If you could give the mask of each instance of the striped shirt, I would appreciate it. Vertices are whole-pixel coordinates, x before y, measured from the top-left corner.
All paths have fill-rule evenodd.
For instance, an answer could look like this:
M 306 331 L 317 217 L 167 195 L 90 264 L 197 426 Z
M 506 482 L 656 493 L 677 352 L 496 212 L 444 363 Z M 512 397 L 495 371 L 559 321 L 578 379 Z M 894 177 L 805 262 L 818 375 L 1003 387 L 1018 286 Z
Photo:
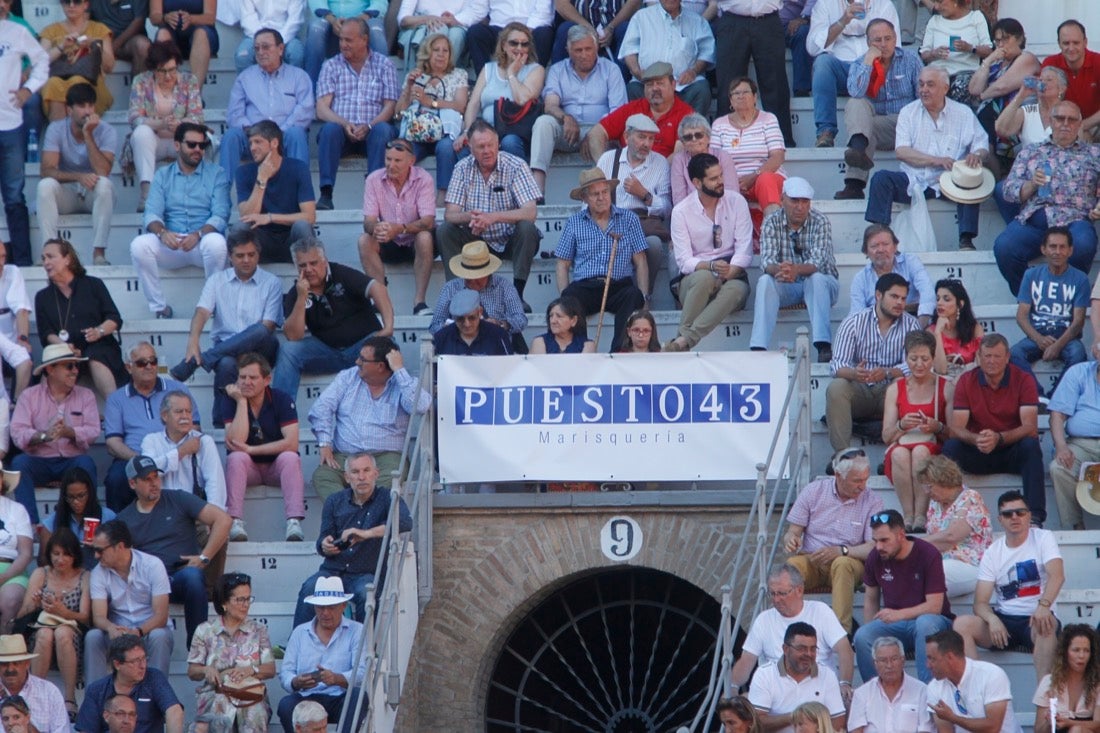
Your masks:
M 0 692 L 5 698 L 18 693 L 24 699 L 31 712 L 31 722 L 40 733 L 70 733 L 71 729 L 65 707 L 65 701 L 60 691 L 51 681 L 29 674 L 23 686 L 17 693 L 13 693 L 4 685 L 0 685 Z
M 785 150 L 785 144 L 777 118 L 769 112 L 760 111 L 752 124 L 743 129 L 733 126 L 728 116 L 719 117 L 713 122 L 711 146 L 725 150 L 735 162 L 739 177 L 747 176 L 758 172 L 773 150 Z M 785 177 L 787 175 L 782 167 L 776 172 Z
M 823 214 L 811 208 L 808 218 L 797 233 L 791 230 L 785 210 L 781 207 L 763 220 L 760 238 L 760 263 L 762 269 L 785 262 L 800 264 L 813 264 L 818 272 L 833 277 L 838 277 L 831 235 L 831 223 Z M 805 277 L 799 277 L 800 282 Z
M 899 252 L 895 257 L 892 272 L 902 276 L 910 284 L 906 305 L 917 305 L 917 316 L 934 315 L 936 307 L 936 293 L 932 282 L 919 258 L 915 255 L 908 255 Z M 854 277 L 850 289 L 850 315 L 874 305 L 875 287 L 880 276 L 875 271 L 872 263 L 868 262 Z
M 910 147 L 920 153 L 936 157 L 946 157 L 956 161 L 960 160 L 969 153 L 978 153 L 989 149 L 988 135 L 982 128 L 976 116 L 970 108 L 947 97 L 938 119 L 934 120 L 919 99 L 904 106 L 899 114 L 896 130 L 895 149 Z M 910 182 L 918 182 L 924 189 L 931 188 L 939 193 L 939 178 L 943 171 L 943 167 L 915 167 L 902 161 L 900 165 L 901 171 L 906 173 Z
M 790 523 L 805 528 L 801 549 L 801 553 L 812 553 L 824 548 L 842 545 L 852 546 L 861 544 L 871 539 L 870 516 L 883 509 L 883 500 L 873 491 L 864 488 L 856 498 L 844 500 L 837 493 L 835 476 L 816 480 L 806 485 L 801 491 L 786 517 Z
M 418 381 L 403 368 L 393 372 L 379 398 L 372 397 L 370 388 L 358 374 L 358 367 L 352 367 L 338 373 L 329 385 L 316 400 L 308 416 L 317 443 L 331 445 L 336 452 L 351 454 L 363 452 L 401 451 L 412 411 L 422 413 L 427 410 L 431 399 L 428 393 L 418 388 Z
M 599 224 L 590 216 L 587 206 L 569 217 L 554 252 L 556 258 L 573 262 L 573 280 L 577 281 L 597 277 L 602 278 L 606 275 L 612 242 L 611 231 L 622 234 L 616 250 L 611 275 L 615 280 L 631 277 L 633 273 L 633 255 L 647 250 L 647 242 L 637 215 L 613 205 L 606 230 L 600 229 Z
M 602 154 L 597 165 L 609 179 L 617 177 L 620 182 L 615 191 L 615 205 L 627 209 L 647 209 L 650 215 L 660 216 L 668 214 L 671 209 L 671 194 L 670 171 L 667 159 L 658 153 L 651 151 L 644 162 L 636 167 L 631 165 L 627 147 L 621 150 L 611 149 Z M 625 189 L 624 182 L 632 174 L 653 197 L 651 206 L 646 207 L 642 199 L 628 193 Z M 617 176 L 613 175 L 615 154 L 619 155 L 620 164 Z
M 370 123 L 381 111 L 385 101 L 396 101 L 400 93 L 395 68 L 392 62 L 387 56 L 371 51 L 359 72 L 355 71 L 343 55 L 339 54 L 325 61 L 317 82 L 317 98 L 332 94 L 331 107 L 334 113 L 356 125 Z
M 501 275 L 493 273 L 484 288 L 478 293 L 480 302 L 486 318 L 508 322 L 511 332 L 518 333 L 523 331 L 528 323 L 519 294 L 511 280 Z M 466 280 L 458 277 L 446 282 L 438 295 L 429 331 L 434 335 L 449 322 L 449 305 L 454 296 L 466 287 Z
M 915 317 L 906 312 L 893 322 L 885 335 L 880 332 L 875 308 L 871 307 L 847 317 L 842 322 L 834 339 L 833 356 L 830 366 L 830 374 L 835 377 L 840 368 L 856 368 L 861 364 L 870 369 L 879 368 L 898 368 L 908 376 L 909 370 L 904 355 L 904 338 L 908 332 L 921 329 L 919 323 Z
M 877 96 L 869 98 L 877 115 L 898 114 L 904 106 L 918 98 L 918 83 L 919 75 L 924 66 L 916 52 L 898 46 L 886 74 L 886 79 Z M 849 96 L 855 98 L 866 98 L 871 75 L 872 67 L 859 58 L 852 63 L 848 70 L 847 85 Z
M 752 258 L 752 224 L 747 202 L 738 192 L 728 191 L 718 202 L 713 220 L 709 217 L 700 200 L 698 192 L 693 192 L 673 209 L 671 224 L 672 245 L 677 267 L 682 274 L 693 273 L 700 262 L 723 260 L 747 270 Z
M 529 167 L 524 160 L 504 151 L 499 151 L 496 168 L 486 178 L 482 173 L 474 156 L 469 156 L 458 162 L 445 198 L 446 204 L 457 206 L 464 211 L 498 212 L 516 210 L 531 202 L 537 201 L 542 195 Z M 482 239 L 496 252 L 502 252 L 515 229 L 514 223 L 503 222 L 492 225 L 482 233 Z
M 413 165 L 410 169 L 408 177 L 399 193 L 384 168 L 374 171 L 366 177 L 363 196 L 363 216 L 397 224 L 410 224 L 424 217 L 432 216 L 434 221 L 436 192 L 434 177 L 421 167 Z M 393 242 L 400 246 L 412 246 L 417 235 L 410 233 L 400 233 L 393 236 Z

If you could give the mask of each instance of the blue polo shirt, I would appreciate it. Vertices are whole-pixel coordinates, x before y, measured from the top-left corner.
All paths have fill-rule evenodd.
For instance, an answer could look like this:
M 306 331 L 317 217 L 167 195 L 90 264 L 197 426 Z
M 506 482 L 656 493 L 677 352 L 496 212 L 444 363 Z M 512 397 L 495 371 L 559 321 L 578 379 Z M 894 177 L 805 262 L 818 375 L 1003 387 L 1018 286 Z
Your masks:
M 135 702 L 137 710 L 137 721 L 134 733 L 163 733 L 165 726 L 165 714 L 172 707 L 180 704 L 166 676 L 156 668 L 148 667 L 144 679 L 136 685 L 129 695 Z M 86 733 L 107 733 L 108 727 L 103 717 L 106 701 L 115 695 L 114 673 L 88 684 L 75 726 L 76 730 Z
M 282 428 L 299 422 L 295 402 L 285 392 L 268 387 L 265 392 L 264 399 L 259 414 L 255 416 L 249 406 L 248 411 L 250 427 L 246 443 L 252 447 L 282 439 Z M 236 413 L 237 403 L 232 400 L 216 400 L 214 420 L 215 425 L 225 428 L 231 423 Z M 260 455 L 252 457 L 255 462 L 269 463 L 276 459 L 277 455 Z
M 1100 438 L 1100 384 L 1096 378 L 1100 364 L 1096 361 L 1088 361 L 1074 365 L 1065 371 L 1047 407 L 1050 412 L 1058 412 L 1067 416 L 1066 431 L 1070 437 Z
M 158 377 L 152 393 L 147 397 L 138 392 L 131 383 L 116 390 L 106 400 L 104 414 L 104 438 L 121 437 L 130 449 L 140 454 L 142 441 L 146 434 L 162 431 L 163 427 L 159 412 L 165 393 L 178 389 L 190 395 L 188 388 L 181 383 L 172 379 Z M 192 396 L 192 408 L 196 425 L 199 421 L 199 409 Z
M 437 354 L 459 356 L 492 356 L 512 354 L 511 338 L 503 328 L 492 322 L 481 320 L 477 335 L 471 343 L 467 344 L 459 332 L 457 324 L 452 323 L 439 330 L 433 337 L 434 347 Z
M 300 203 L 313 202 L 315 198 L 308 165 L 296 159 L 284 157 L 279 169 L 267 183 L 261 203 L 261 213 L 292 214 L 301 212 Z M 257 178 L 258 164 L 253 162 L 239 167 L 235 176 L 236 180 L 238 201 L 248 201 Z

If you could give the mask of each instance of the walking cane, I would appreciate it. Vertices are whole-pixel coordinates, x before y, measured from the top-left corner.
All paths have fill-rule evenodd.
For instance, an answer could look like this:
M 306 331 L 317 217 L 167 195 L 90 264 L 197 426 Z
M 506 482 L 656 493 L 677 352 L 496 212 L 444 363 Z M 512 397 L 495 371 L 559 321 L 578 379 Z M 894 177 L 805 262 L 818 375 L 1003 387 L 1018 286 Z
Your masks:
M 609 260 L 606 273 L 599 315 L 596 339 L 596 348 L 599 349 L 599 344 L 602 332 L 603 321 L 612 273 L 612 269 L 616 254 L 618 242 L 622 234 L 613 231 L 608 234 L 612 241 Z

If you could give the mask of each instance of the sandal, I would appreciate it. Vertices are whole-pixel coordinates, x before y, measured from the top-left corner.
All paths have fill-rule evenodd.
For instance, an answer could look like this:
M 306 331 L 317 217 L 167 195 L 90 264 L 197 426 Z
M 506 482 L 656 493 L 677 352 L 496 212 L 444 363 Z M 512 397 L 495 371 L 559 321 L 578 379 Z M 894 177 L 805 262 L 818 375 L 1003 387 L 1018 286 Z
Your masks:
M 65 705 L 70 722 L 71 723 L 75 724 L 78 713 L 78 708 L 77 703 L 73 700 L 65 700 Z

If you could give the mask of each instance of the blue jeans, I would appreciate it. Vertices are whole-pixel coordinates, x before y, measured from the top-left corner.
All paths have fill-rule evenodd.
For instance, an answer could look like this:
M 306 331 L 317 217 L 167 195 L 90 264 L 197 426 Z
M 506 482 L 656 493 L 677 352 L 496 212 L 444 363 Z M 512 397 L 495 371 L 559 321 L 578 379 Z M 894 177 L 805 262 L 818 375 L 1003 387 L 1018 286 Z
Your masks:
M 1008 202 L 1004 199 L 1003 190 L 1004 181 L 998 181 L 995 185 L 993 197 L 999 211 L 1006 225 L 1012 222 L 1020 212 L 1022 208 L 1022 204 Z
M 301 374 L 308 373 L 333 374 L 354 365 L 365 341 L 372 334 L 369 334 L 358 342 L 342 349 L 329 346 L 312 335 L 299 340 L 287 340 L 281 344 L 273 373 L 272 387 L 284 391 L 296 400 Z
M 806 41 L 809 31 L 809 24 L 804 24 L 792 35 L 784 30 L 786 46 L 790 50 L 792 58 L 792 90 L 796 93 L 806 93 L 812 91 L 812 78 L 813 58 L 806 49 Z
M 26 151 L 25 125 L 11 130 L 0 131 L 0 194 L 2 198 L 9 231 L 8 252 L 8 260 L 20 266 L 29 266 L 33 263 L 29 236 L 29 215 L 24 196 L 24 186 Z M 42 135 L 39 139 L 39 147 L 42 148 Z
M 181 603 L 184 607 L 185 623 L 188 649 L 190 648 L 193 635 L 198 626 L 208 620 L 208 601 L 203 570 L 195 567 L 183 567 L 170 574 L 170 582 L 171 592 L 169 598 L 170 602 Z
M 377 123 L 369 132 L 364 142 L 353 142 L 346 137 L 344 129 L 337 123 L 325 122 L 318 135 L 318 162 L 320 171 L 319 186 L 330 186 L 334 185 L 340 158 L 345 152 L 358 149 L 366 155 L 368 166 L 368 173 L 383 167 L 385 155 L 385 146 L 396 137 L 395 128 L 388 122 Z
M 908 191 L 909 181 L 907 175 L 897 171 L 877 171 L 870 181 L 865 221 L 890 225 L 892 217 L 892 203 L 911 204 L 911 199 Z M 977 235 L 980 206 L 975 204 L 957 204 L 958 231 L 960 235 Z M 938 197 L 933 189 L 925 189 L 925 199 L 932 199 Z
M 251 157 L 249 153 L 247 133 L 245 127 L 228 127 L 223 137 L 220 149 L 220 163 L 229 177 L 231 188 L 235 187 L 236 171 L 246 154 L 251 162 Z M 307 132 L 306 128 L 280 126 L 283 132 L 283 155 L 300 160 L 308 165 L 310 161 L 310 157 Z
M 1047 227 L 1045 211 L 1040 209 L 1023 224 L 1016 220 L 1011 221 L 995 240 L 993 250 L 997 264 L 1013 295 L 1018 295 L 1022 279 L 1030 260 L 1040 256 L 1040 249 Z M 1093 222 L 1081 219 L 1069 225 L 1073 248 L 1068 264 L 1088 274 L 1097 251 L 1097 235 Z
M 44 485 L 52 481 L 59 480 L 68 469 L 77 467 L 86 470 L 97 485 L 97 470 L 94 462 L 90 456 L 82 455 L 69 458 L 57 457 L 37 457 L 22 453 L 11 461 L 11 470 L 21 472 L 21 476 L 14 493 L 14 497 L 28 512 L 32 526 L 38 524 L 40 520 L 35 498 L 35 487 Z
M 354 619 L 362 623 L 365 617 L 365 593 L 367 585 L 375 579 L 372 572 L 362 574 L 340 574 L 343 584 L 345 593 L 350 593 L 354 595 L 350 602 Z M 305 603 L 304 599 L 313 594 L 317 579 L 321 577 L 330 577 L 335 574 L 324 570 L 320 570 L 302 582 L 298 596 L 295 612 L 293 626 L 296 627 L 313 619 L 314 615 L 313 606 Z
M 1011 347 L 1010 358 L 1012 363 L 1035 378 L 1031 365 L 1042 358 L 1043 350 L 1033 341 L 1026 336 Z M 1087 360 L 1087 351 L 1082 340 L 1078 338 L 1070 341 L 1063 347 L 1060 357 L 1063 363 L 1063 369 L 1054 385 L 1045 394 L 1053 394 L 1054 389 L 1067 368 Z M 1044 390 L 1036 378 L 1036 384 L 1040 395 L 1044 395 Z
M 246 36 L 240 41 L 234 56 L 235 65 L 238 72 L 242 71 L 255 63 L 254 44 L 254 39 Z M 302 42 L 297 38 L 285 39 L 285 51 L 283 61 L 288 64 L 300 68 L 304 68 L 304 57 L 305 51 Z
M 836 135 L 838 131 L 837 108 L 837 99 L 840 94 L 846 95 L 848 70 L 851 64 L 838 59 L 830 53 L 823 53 L 813 60 L 812 93 L 815 123 L 817 135 L 828 130 Z
M 324 61 L 336 55 L 339 50 L 339 40 L 328 21 L 315 17 L 311 9 L 310 12 L 304 58 L 304 69 L 316 85 Z M 374 52 L 389 56 L 389 45 L 386 39 L 383 16 L 368 19 L 370 49 Z
M 926 684 L 932 680 L 932 674 L 927 665 L 925 640 L 928 636 L 950 628 L 952 623 L 945 617 L 939 614 L 922 614 L 915 619 L 891 623 L 874 620 L 860 627 L 854 635 L 854 643 L 859 671 L 862 679 L 869 680 L 877 675 L 873 662 L 872 645 L 876 639 L 886 636 L 892 636 L 902 641 L 907 651 L 914 651 L 917 671 L 920 681 Z
M 104 481 L 106 506 L 117 513 L 130 504 L 135 499 L 135 494 L 129 483 L 125 473 L 125 467 L 128 461 L 116 458 L 111 463 Z
M 413 143 L 417 162 L 434 153 L 436 160 L 436 179 L 437 189 L 446 191 L 449 186 L 458 157 L 453 147 L 454 139 L 450 136 L 446 136 L 436 143 Z
M 1023 494 L 1032 513 L 1032 522 L 1044 523 L 1046 519 L 1046 504 L 1045 481 L 1047 470 L 1038 438 L 1028 437 L 1013 444 L 1004 446 L 987 454 L 979 451 L 976 447 L 953 438 L 944 443 L 942 454 L 958 463 L 964 472 L 981 475 L 1000 473 L 1020 474 Z
M 770 275 L 761 275 L 756 288 L 753 325 L 749 347 L 767 349 L 771 344 L 779 309 L 805 301 L 810 318 L 813 343 L 831 343 L 832 337 L 830 319 L 830 312 L 838 297 L 839 285 L 837 278 L 818 272 L 802 280 L 792 283 L 779 283 Z
M 229 402 L 225 392 L 226 386 L 235 383 L 237 378 L 237 358 L 243 354 L 253 352 L 261 353 L 271 365 L 275 363 L 278 347 L 278 338 L 261 323 L 256 323 L 227 339 L 216 342 L 210 348 L 202 353 L 202 368 L 209 372 L 214 372 L 214 392 L 215 398 L 213 415 L 226 413 L 218 408 L 226 406 L 219 403 Z

